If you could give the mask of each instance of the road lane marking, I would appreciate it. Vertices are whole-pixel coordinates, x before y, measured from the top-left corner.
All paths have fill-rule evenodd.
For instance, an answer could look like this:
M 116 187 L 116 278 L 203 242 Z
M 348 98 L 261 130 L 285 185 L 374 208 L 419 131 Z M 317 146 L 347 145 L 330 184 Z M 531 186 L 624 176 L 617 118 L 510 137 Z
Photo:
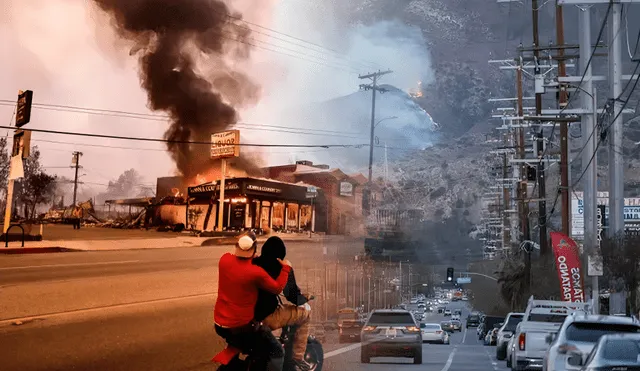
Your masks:
M 41 265 L 27 266 L 5 267 L 0 268 L 0 271 L 9 270 L 32 269 L 43 268 L 64 267 L 85 266 L 108 265 L 117 264 L 134 263 L 141 262 L 141 260 L 129 260 L 125 261 L 100 262 L 90 263 L 80 263 L 58 264 Z
M 467 332 L 467 328 L 465 328 L 465 329 L 462 340 L 462 344 L 464 344 L 466 340 Z
M 216 297 L 217 293 L 218 292 L 210 293 L 197 294 L 165 298 L 134 302 L 110 305 L 90 308 L 85 308 L 66 311 L 42 314 L 37 314 L 21 317 L 0 320 L 0 327 L 11 324 L 15 322 L 30 322 L 37 319 L 39 320 L 60 317 L 68 315 L 72 315 L 90 313 L 108 310 L 127 308 L 166 302 L 171 302 L 197 298 L 210 297 Z
M 354 344 L 328 352 L 324 354 L 324 359 L 325 359 L 339 355 L 359 348 L 360 347 L 364 345 L 368 345 L 374 341 L 365 341 L 367 342 L 362 342 Z
M 496 371 L 498 370 L 497 363 L 493 359 L 486 348 L 484 348 L 484 350 L 486 354 L 489 359 L 490 363 L 491 363 L 494 370 Z
M 452 351 L 449 356 L 446 363 L 442 369 L 441 371 L 448 371 L 453 361 L 454 356 L 457 351 L 458 346 L 456 346 Z

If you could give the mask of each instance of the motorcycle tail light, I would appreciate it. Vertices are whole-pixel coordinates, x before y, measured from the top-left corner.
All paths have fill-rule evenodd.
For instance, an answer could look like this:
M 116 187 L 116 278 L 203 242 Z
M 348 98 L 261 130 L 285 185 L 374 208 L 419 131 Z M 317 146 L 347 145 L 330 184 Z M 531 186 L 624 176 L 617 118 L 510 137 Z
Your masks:
M 368 332 L 374 331 L 377 328 L 374 326 L 365 326 L 364 328 L 363 326 L 363 331 Z

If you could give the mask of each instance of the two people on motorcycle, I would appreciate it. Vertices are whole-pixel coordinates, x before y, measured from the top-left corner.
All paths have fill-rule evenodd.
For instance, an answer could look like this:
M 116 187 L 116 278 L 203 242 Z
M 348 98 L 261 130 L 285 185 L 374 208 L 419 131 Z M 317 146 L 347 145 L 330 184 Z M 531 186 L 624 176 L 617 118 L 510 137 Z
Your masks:
M 222 256 L 219 262 L 218 296 L 214 310 L 215 331 L 230 345 L 244 351 L 251 350 L 254 366 L 271 371 L 281 371 L 283 366 L 284 352 L 281 345 L 274 336 L 271 331 L 286 325 L 299 325 L 294 346 L 294 361 L 297 368 L 304 371 L 309 369 L 309 365 L 303 360 L 308 333 L 309 307 L 295 283 L 290 261 L 284 259 L 286 252 L 283 242 L 279 238 L 266 242 L 261 259 L 256 257 L 257 241 L 255 234 L 250 232 L 241 236 L 235 246 L 235 254 L 227 253 Z M 290 301 L 294 303 L 304 302 L 301 308 L 294 304 L 279 306 L 278 295 L 286 289 Z
M 220 259 L 218 266 L 219 275 L 218 282 L 218 295 L 214 309 L 215 332 L 224 339 L 230 345 L 244 351 L 250 350 L 255 366 L 272 371 L 281 371 L 283 366 L 284 352 L 281 345 L 273 335 L 271 330 L 254 319 L 254 313 L 260 289 L 277 296 L 285 288 L 291 269 L 291 264 L 286 260 L 276 260 L 281 266 L 280 272 L 276 278 L 272 278 L 265 270 L 252 263 L 257 251 L 257 240 L 255 234 L 248 233 L 240 236 L 235 246 L 234 253 L 225 253 Z
M 273 331 L 288 326 L 295 326 L 296 329 L 292 346 L 292 357 L 296 368 L 301 371 L 306 371 L 310 369 L 310 365 L 304 360 L 310 328 L 310 307 L 308 303 L 309 299 L 303 295 L 296 282 L 294 271 L 291 267 L 288 276 L 287 283 L 281 295 L 275 295 L 271 292 L 264 290 L 260 290 L 254 316 L 255 320 L 262 323 Z M 266 241 L 262 247 L 260 256 L 253 259 L 254 264 L 264 269 L 275 280 L 280 275 L 283 268 L 279 262 L 286 258 L 286 248 L 284 242 L 279 237 L 273 236 Z

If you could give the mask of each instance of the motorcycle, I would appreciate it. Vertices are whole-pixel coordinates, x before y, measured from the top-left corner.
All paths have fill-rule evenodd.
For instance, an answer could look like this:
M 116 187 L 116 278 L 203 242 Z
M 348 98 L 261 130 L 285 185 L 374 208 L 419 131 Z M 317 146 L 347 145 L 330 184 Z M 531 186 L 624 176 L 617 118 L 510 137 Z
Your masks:
M 240 357 L 243 351 L 228 344 L 225 349 L 212 358 L 212 362 L 221 363 L 217 371 L 246 371 L 251 370 L 252 360 L 250 352 L 243 361 Z M 307 341 L 307 345 L 304 358 L 311 367 L 310 371 L 321 371 L 324 359 L 324 353 L 322 345 L 313 335 L 309 335 Z M 277 339 L 283 347 L 285 356 L 284 360 L 283 371 L 294 371 L 294 363 L 292 357 L 292 348 L 296 330 L 296 326 L 284 326 L 281 332 Z M 314 299 L 311 296 L 310 300 Z

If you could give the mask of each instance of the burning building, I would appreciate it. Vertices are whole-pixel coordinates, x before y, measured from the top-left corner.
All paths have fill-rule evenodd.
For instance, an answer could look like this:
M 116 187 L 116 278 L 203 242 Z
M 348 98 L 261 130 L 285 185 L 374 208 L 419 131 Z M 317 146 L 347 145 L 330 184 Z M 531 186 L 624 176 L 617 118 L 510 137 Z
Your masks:
M 349 234 L 362 230 L 362 193 L 361 186 L 363 177 L 350 176 L 339 170 L 305 161 L 300 161 L 295 164 L 262 168 L 262 176 L 249 176 L 245 171 L 227 167 L 227 171 L 224 192 L 225 200 L 222 217 L 222 230 L 237 231 L 252 229 L 262 231 L 270 230 L 286 232 L 310 231 L 332 234 Z M 159 205 L 156 214 L 163 223 L 182 223 L 198 230 L 214 230 L 220 215 L 218 210 L 220 189 L 219 172 L 212 171 L 187 182 L 181 177 L 158 178 L 157 187 L 157 196 L 168 200 Z

